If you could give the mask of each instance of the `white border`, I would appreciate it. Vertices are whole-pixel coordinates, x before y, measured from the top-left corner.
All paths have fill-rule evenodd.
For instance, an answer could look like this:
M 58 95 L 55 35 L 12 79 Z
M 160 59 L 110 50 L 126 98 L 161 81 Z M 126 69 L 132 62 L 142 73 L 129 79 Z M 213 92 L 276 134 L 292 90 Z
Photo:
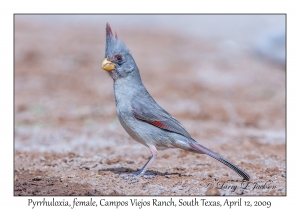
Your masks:
M 287 177 L 288 181 L 287 192 L 287 197 L 247 197 L 243 198 L 251 201 L 260 200 L 272 200 L 272 208 L 284 208 L 297 205 L 299 183 L 297 179 L 297 172 L 299 172 L 298 153 L 299 155 L 299 141 L 298 137 L 299 123 L 295 120 L 299 118 L 299 110 L 300 105 L 299 100 L 299 59 L 299 13 L 296 1 L 285 2 L 271 1 L 260 1 L 256 0 L 248 1 L 207 1 L 203 2 L 195 1 L 165 1 L 165 2 L 153 0 L 151 2 L 133 1 L 83 1 L 80 3 L 73 1 L 61 1 L 54 0 L 50 1 L 4 1 L 1 5 L 1 60 L 0 64 L 1 94 L 1 128 L 2 134 L 0 151 L 1 157 L 1 208 L 6 209 L 18 208 L 23 209 L 27 204 L 29 198 L 37 199 L 34 197 L 13 197 L 13 159 L 12 161 L 13 150 L 13 84 L 13 13 L 51 13 L 55 12 L 64 13 L 80 13 L 84 12 L 99 13 L 128 13 L 133 12 L 142 13 L 146 12 L 151 13 L 155 12 L 158 13 L 166 12 L 173 13 L 187 13 L 187 12 L 200 13 L 287 13 L 287 50 L 287 64 L 288 70 L 287 75 L 288 87 L 287 91 L 288 101 L 287 119 L 288 157 Z M 224 201 L 227 198 L 209 197 L 207 199 Z M 130 197 L 115 197 L 111 199 L 124 200 L 128 200 Z M 164 200 L 170 199 L 167 197 L 158 197 Z M 231 201 L 239 197 L 230 197 Z M 149 197 L 140 197 L 144 199 L 152 199 Z M 95 200 L 102 199 L 98 196 Z M 65 199 L 73 200 L 73 197 Z M 190 197 L 182 197 L 186 200 Z M 157 209 L 168 208 L 166 207 L 161 207 Z M 133 209 L 131 206 L 126 209 Z M 175 197 L 176 200 L 181 197 Z

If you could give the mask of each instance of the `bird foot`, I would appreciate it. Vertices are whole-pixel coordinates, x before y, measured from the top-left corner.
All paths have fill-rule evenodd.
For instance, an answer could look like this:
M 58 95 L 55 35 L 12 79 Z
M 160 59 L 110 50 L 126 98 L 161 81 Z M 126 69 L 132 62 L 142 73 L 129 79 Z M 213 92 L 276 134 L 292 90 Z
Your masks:
M 144 175 L 145 174 L 141 172 L 143 171 L 137 170 L 139 171 L 133 172 L 131 173 L 130 176 L 139 178 L 140 177 Z
M 139 175 L 139 174 L 135 172 L 136 173 L 125 174 L 121 174 L 120 177 L 126 180 L 133 181 L 134 180 L 138 180 L 139 179 L 141 175 Z
M 141 171 L 135 171 L 137 172 L 133 172 L 129 174 L 121 174 L 120 177 L 126 180 L 128 180 L 132 181 L 133 180 L 137 180 L 141 177 L 143 177 L 147 179 L 151 179 L 156 177 L 156 176 L 152 174 L 145 172 L 147 173 L 141 173 Z
M 139 177 L 143 177 L 147 179 L 151 179 L 157 177 L 149 172 L 144 172 L 144 173 L 140 170 L 132 173 L 131 172 L 131 176 L 139 178 Z

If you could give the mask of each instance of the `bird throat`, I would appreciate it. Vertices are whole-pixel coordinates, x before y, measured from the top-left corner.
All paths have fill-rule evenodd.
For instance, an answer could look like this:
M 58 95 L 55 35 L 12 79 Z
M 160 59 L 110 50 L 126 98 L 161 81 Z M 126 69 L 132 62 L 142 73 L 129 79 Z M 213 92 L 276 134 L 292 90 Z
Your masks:
M 114 71 L 110 71 L 109 74 L 114 80 L 118 79 L 119 75 L 120 74 L 116 71 L 118 70 L 112 70 Z

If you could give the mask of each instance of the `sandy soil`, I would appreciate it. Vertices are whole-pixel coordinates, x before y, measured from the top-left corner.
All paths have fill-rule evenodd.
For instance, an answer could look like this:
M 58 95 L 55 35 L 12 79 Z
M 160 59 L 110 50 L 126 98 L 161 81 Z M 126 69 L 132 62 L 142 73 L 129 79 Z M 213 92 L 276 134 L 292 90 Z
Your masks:
M 148 148 L 132 140 L 119 123 L 116 115 L 112 81 L 108 74 L 100 69 L 105 47 L 105 24 L 98 26 L 42 24 L 26 21 L 16 18 L 15 29 L 15 117 L 14 194 L 19 195 L 286 195 L 285 92 L 285 70 L 283 66 L 264 61 L 249 52 L 245 46 L 234 45 L 211 39 L 191 39 L 164 31 L 151 30 L 147 31 L 131 28 L 120 31 L 112 26 L 118 33 L 119 38 L 129 47 L 139 67 L 145 86 L 158 103 L 180 121 L 197 141 L 228 159 L 249 173 L 251 178 L 247 188 L 237 174 L 212 158 L 176 149 L 161 151 L 145 176 L 138 179 L 129 179 L 128 174 L 143 166 L 151 155 Z

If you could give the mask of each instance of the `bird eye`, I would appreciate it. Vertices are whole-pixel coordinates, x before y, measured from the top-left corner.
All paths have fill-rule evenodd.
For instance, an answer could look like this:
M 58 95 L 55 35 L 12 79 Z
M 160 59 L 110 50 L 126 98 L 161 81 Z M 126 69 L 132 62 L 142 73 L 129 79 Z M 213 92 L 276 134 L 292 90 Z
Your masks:
M 123 56 L 120 54 L 118 54 L 114 56 L 114 59 L 119 63 L 123 61 Z

